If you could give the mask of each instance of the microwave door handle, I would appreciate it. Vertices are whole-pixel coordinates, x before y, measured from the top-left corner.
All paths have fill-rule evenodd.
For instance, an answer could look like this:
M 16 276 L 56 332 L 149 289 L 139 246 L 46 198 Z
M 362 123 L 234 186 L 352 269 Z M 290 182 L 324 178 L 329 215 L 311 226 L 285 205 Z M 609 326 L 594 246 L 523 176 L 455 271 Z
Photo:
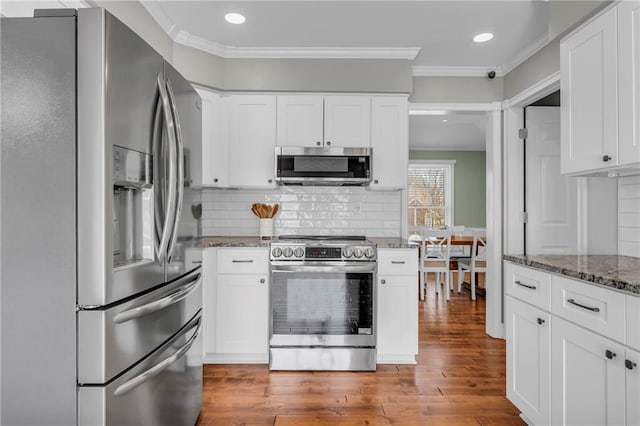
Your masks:
M 160 99 L 164 115 L 164 123 L 167 136 L 169 140 L 168 184 L 168 193 L 163 206 L 165 213 L 164 220 L 165 220 L 159 246 L 159 251 L 158 256 L 159 260 L 163 260 L 168 248 L 171 228 L 174 224 L 176 191 L 176 176 L 177 172 L 176 168 L 176 151 L 175 124 L 170 110 L 169 99 L 161 76 L 158 76 L 158 86 L 160 94 Z M 161 148 L 157 154 L 161 157 L 159 163 L 164 165 L 164 152 Z
M 113 394 L 115 396 L 120 396 L 125 394 L 146 382 L 170 366 L 189 351 L 189 350 L 199 335 L 202 327 L 202 322 L 199 316 L 196 330 L 183 346 L 171 355 L 140 374 L 117 387 Z M 189 330 L 193 328 L 193 326 L 187 329 L 179 335 L 185 334 Z
M 182 212 L 182 208 L 184 193 L 184 147 L 181 128 L 178 111 L 177 112 L 175 97 L 169 80 L 166 80 L 166 86 L 172 115 L 174 119 L 175 127 L 177 154 L 176 162 L 177 164 L 177 179 L 176 183 L 177 189 L 177 194 L 175 202 L 175 213 L 170 240 L 168 248 L 168 260 L 170 263 L 178 236 L 178 229 Z
M 114 323 L 119 324 L 151 314 L 179 302 L 189 296 L 192 292 L 196 290 L 201 281 L 201 273 L 198 273 L 195 278 L 191 279 L 184 285 L 180 287 L 174 292 L 162 298 L 131 309 L 126 310 L 119 313 L 112 319 Z

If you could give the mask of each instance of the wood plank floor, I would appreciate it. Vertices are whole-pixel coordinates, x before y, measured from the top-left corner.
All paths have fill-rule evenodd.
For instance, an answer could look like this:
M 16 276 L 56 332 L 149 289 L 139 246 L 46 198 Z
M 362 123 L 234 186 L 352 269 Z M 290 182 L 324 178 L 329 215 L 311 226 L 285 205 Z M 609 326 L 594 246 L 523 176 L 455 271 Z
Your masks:
M 481 298 L 474 302 L 470 300 L 468 293 L 452 294 L 451 302 L 445 302 L 441 294 L 436 297 L 433 285 L 429 285 L 427 301 L 420 303 L 420 345 L 417 365 L 379 365 L 376 372 L 269 372 L 267 365 L 205 365 L 203 403 L 198 425 L 387 425 L 523 425 L 517 410 L 505 397 L 505 341 L 490 338 L 484 333 L 485 301 Z

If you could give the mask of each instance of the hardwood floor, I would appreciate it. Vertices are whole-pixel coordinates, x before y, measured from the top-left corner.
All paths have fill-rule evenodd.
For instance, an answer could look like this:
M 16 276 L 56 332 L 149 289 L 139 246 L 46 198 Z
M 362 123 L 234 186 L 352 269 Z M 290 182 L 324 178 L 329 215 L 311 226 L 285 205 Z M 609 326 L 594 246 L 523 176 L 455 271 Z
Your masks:
M 468 293 L 452 294 L 451 302 L 445 302 L 441 294 L 436 297 L 432 283 L 428 288 L 427 300 L 420 303 L 420 345 L 417 365 L 379 365 L 376 372 L 269 372 L 267 365 L 205 365 L 203 403 L 198 425 L 367 425 L 397 424 L 404 425 L 525 425 L 518 416 L 519 412 L 505 397 L 505 341 L 488 337 L 484 332 L 485 300 L 481 298 L 474 302 L 470 300 Z

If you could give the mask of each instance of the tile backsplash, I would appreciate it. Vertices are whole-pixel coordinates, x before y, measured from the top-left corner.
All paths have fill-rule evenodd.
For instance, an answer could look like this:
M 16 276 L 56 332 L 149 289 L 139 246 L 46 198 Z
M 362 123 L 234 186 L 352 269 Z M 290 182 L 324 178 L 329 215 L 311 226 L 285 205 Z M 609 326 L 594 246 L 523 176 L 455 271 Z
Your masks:
M 275 235 L 308 234 L 327 235 L 325 234 L 364 235 L 371 237 L 401 237 L 401 191 L 373 191 L 360 187 L 315 187 L 285 186 L 272 190 L 247 190 L 204 189 L 202 195 L 202 234 L 212 236 L 253 236 L 259 234 L 259 220 L 251 211 L 251 205 L 255 203 L 280 204 L 280 210 L 274 221 Z
M 618 178 L 618 254 L 627 256 L 640 257 L 640 176 L 631 176 Z

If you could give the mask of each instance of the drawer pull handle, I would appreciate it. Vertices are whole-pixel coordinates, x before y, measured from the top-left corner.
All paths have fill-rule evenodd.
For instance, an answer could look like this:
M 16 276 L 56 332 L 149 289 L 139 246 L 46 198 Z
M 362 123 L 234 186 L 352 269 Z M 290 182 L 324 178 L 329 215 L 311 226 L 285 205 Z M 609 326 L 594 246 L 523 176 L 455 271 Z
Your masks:
M 516 284 L 523 287 L 533 290 L 535 290 L 538 288 L 535 286 L 526 284 L 521 282 L 522 281 L 516 280 L 515 283 Z
M 392 264 L 405 264 L 405 262 L 403 261 L 391 261 Z
M 545 320 L 541 318 L 537 318 L 537 322 L 540 326 L 541 325 L 545 323 Z
M 626 361 L 625 359 L 625 365 L 627 369 L 632 370 L 638 365 L 636 363 L 632 361 L 627 359 Z
M 597 307 L 592 307 L 580 304 L 573 299 L 568 299 L 567 302 L 574 305 L 587 310 L 594 312 L 600 312 L 600 309 Z
M 232 260 L 232 263 L 253 263 L 253 260 Z
M 613 351 L 607 350 L 606 349 L 605 354 L 606 358 L 611 360 L 617 356 L 617 354 L 612 352 Z

